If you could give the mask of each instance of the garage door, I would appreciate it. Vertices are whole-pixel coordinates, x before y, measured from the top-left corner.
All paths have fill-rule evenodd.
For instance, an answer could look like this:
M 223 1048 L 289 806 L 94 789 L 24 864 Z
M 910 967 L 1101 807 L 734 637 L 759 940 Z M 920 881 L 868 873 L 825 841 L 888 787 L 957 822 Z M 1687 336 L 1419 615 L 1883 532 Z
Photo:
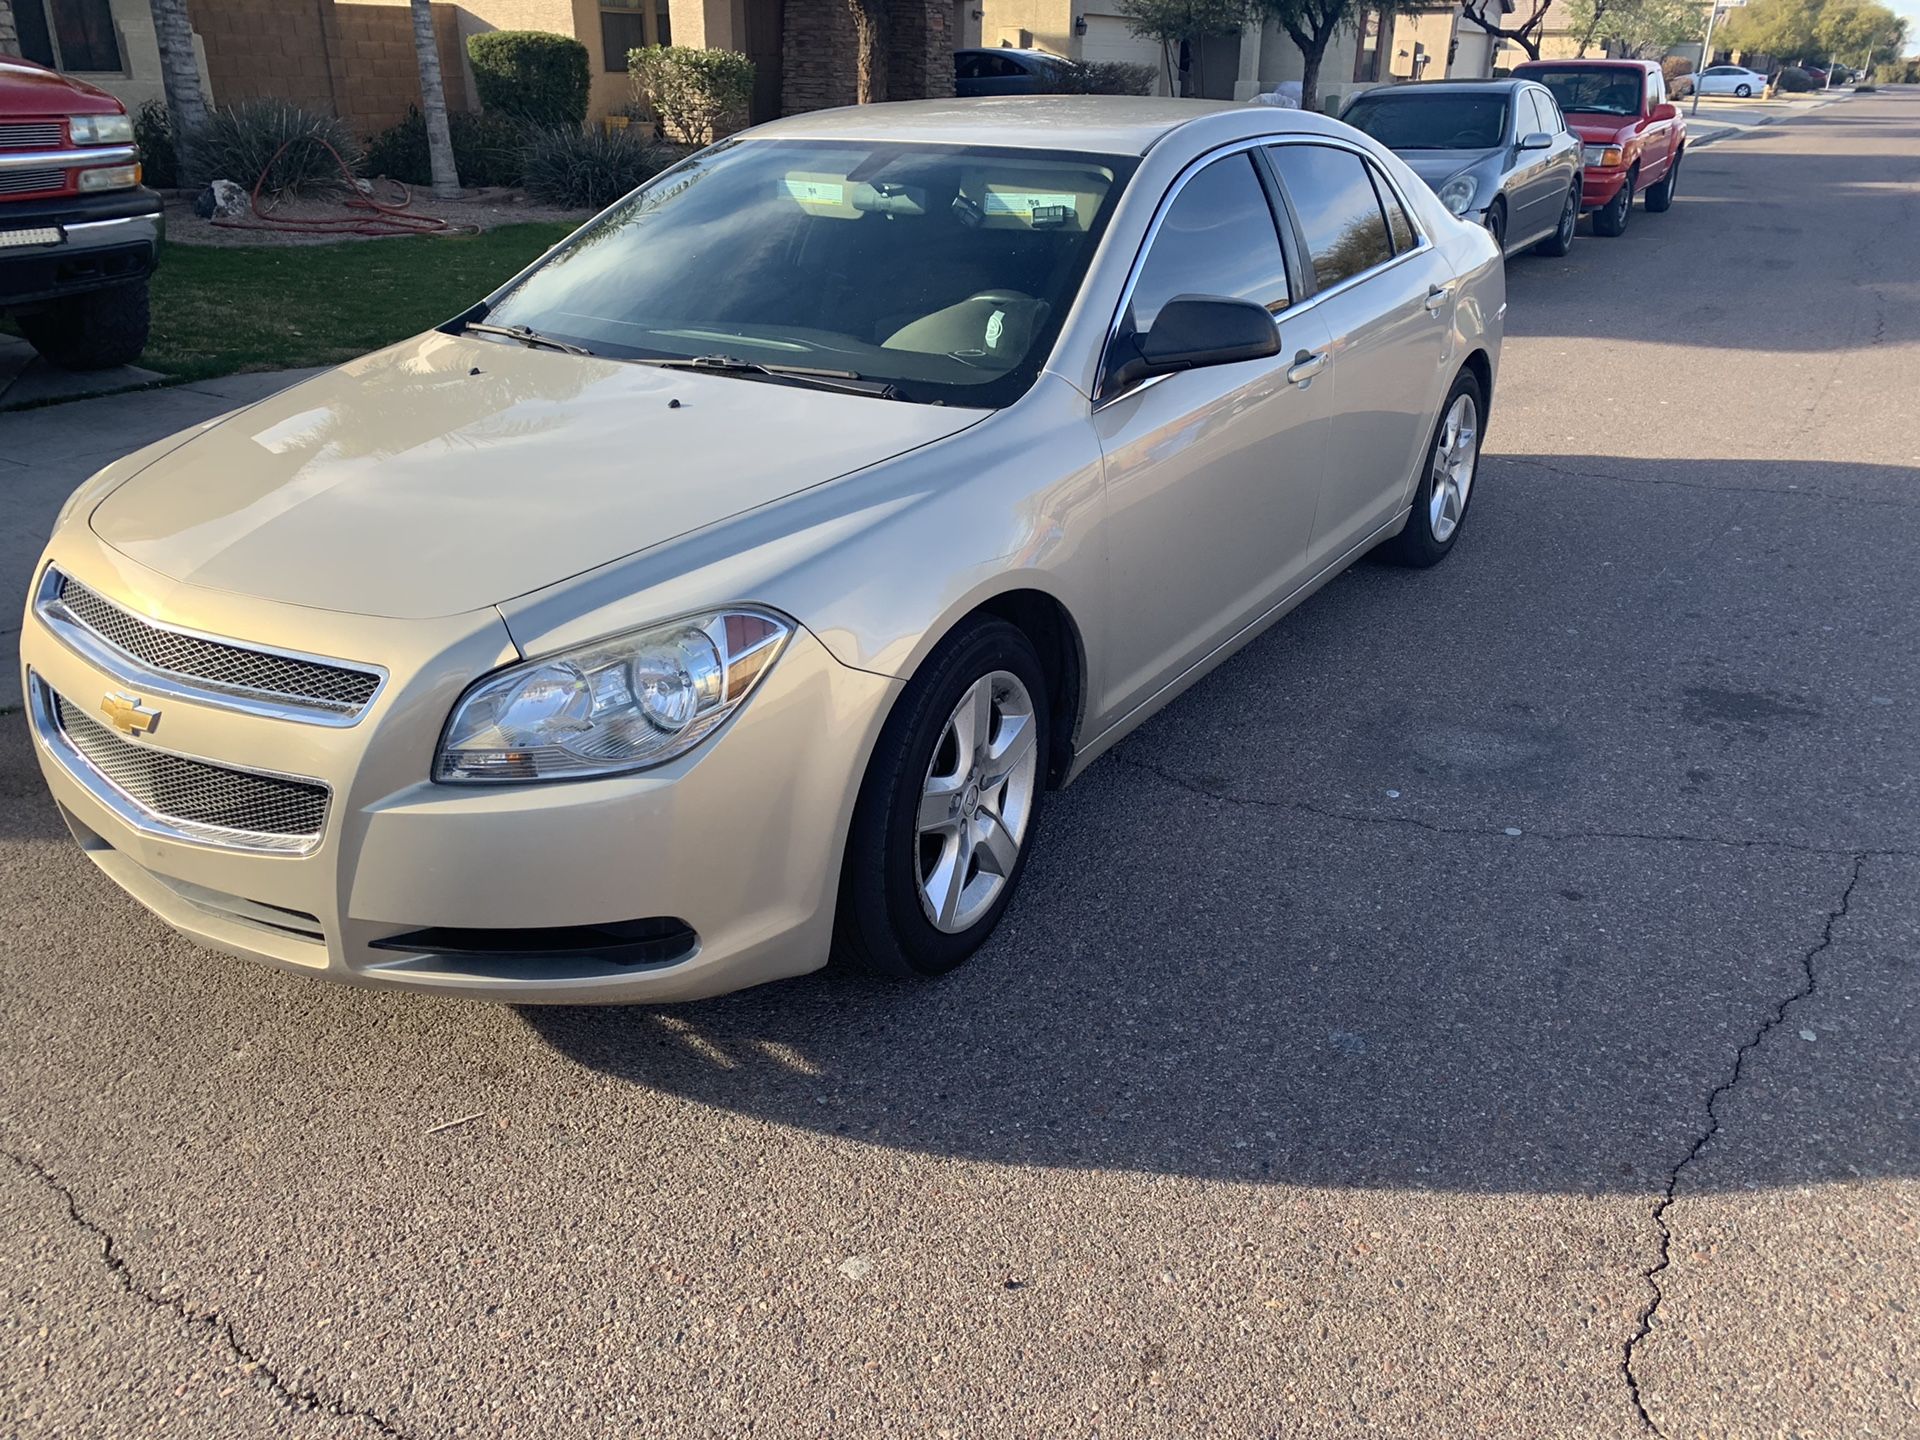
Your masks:
M 1112 61 L 1150 66 L 1157 76 L 1153 94 L 1168 94 L 1166 69 L 1159 42 L 1134 35 L 1123 17 L 1116 14 L 1086 13 L 1087 31 L 1080 41 L 1080 58 L 1090 61 Z

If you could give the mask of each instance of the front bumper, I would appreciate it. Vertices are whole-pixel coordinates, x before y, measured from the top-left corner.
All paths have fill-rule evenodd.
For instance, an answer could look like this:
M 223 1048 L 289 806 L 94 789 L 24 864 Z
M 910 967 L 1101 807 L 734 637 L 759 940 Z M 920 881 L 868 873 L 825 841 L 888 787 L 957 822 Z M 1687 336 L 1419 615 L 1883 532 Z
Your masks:
M 1614 200 L 1621 186 L 1625 183 L 1628 171 L 1622 168 L 1604 170 L 1590 167 L 1583 172 L 1582 189 L 1582 210 L 1593 210 L 1603 208 Z
M 154 271 L 165 229 L 161 201 L 155 192 L 141 188 L 130 191 L 29 202 L 0 202 L 0 307 L 29 304 L 141 279 Z M 30 232 L 46 237 L 28 245 L 8 241 Z
M 111 878 L 180 932 L 221 951 L 336 980 L 522 1003 L 666 1002 L 699 998 L 814 969 L 826 961 L 845 835 L 866 758 L 899 682 L 842 666 L 802 627 L 753 697 L 716 736 L 676 762 L 631 777 L 519 786 L 445 786 L 425 780 L 444 719 L 466 684 L 518 655 L 496 611 L 423 622 L 311 612 L 175 584 L 105 548 L 76 521 L 55 537 L 48 559 L 88 588 L 156 621 L 200 632 L 381 665 L 388 677 L 358 723 L 330 727 L 164 696 L 160 723 L 132 743 L 247 770 L 308 777 L 332 791 L 320 840 L 304 855 L 245 850 L 159 833 L 63 746 L 43 699 L 50 691 L 96 717 L 104 694 L 141 694 L 141 677 L 77 651 L 29 607 L 20 644 L 38 757 L 47 784 L 84 851 Z M 663 937 L 619 949 L 566 942 L 586 928 Z M 491 932 L 484 952 L 436 937 Z M 522 953 L 498 943 L 510 931 L 530 937 Z

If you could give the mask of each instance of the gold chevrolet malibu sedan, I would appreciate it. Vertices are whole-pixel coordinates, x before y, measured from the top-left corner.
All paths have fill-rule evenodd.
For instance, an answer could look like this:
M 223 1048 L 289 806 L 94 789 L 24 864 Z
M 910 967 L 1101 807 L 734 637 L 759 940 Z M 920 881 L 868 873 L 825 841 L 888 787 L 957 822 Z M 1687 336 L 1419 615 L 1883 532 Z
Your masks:
M 1504 270 L 1486 230 L 1457 221 L 1393 154 L 1338 122 L 1295 111 L 1162 100 L 1052 97 L 863 107 L 781 120 L 707 149 L 665 172 L 446 325 L 116 461 L 74 493 L 34 576 L 21 645 L 30 722 L 46 779 L 82 849 L 119 885 L 178 929 L 218 949 L 329 978 L 520 1002 L 681 1001 L 809 971 L 837 953 L 888 974 L 934 976 L 963 962 L 1000 920 L 1038 836 L 1045 795 L 1374 546 L 1421 567 L 1445 557 L 1466 518 L 1503 332 Z

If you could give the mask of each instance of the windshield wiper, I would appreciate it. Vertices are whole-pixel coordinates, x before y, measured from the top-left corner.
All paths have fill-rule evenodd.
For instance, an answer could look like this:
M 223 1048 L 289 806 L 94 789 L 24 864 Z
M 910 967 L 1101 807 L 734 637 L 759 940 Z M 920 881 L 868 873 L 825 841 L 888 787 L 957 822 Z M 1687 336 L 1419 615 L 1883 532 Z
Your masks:
M 891 383 L 862 376 L 855 371 L 755 362 L 721 354 L 686 358 L 637 358 L 634 363 L 666 368 L 767 376 L 809 385 L 815 388 L 893 399 L 900 398 L 897 387 Z
M 500 325 L 471 320 L 462 322 L 459 328 L 461 332 L 496 335 L 518 341 L 530 347 L 548 348 L 572 355 L 590 356 L 594 353 L 586 348 L 539 332 L 526 325 Z

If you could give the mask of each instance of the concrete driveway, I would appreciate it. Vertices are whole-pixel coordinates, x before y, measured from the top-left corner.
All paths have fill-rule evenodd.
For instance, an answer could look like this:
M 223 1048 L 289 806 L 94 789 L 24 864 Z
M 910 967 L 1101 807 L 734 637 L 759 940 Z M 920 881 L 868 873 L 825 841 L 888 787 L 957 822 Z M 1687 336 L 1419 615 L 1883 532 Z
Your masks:
M 942 985 L 888 988 L 831 973 L 677 1011 L 512 1010 L 334 989 L 198 952 L 147 918 L 76 854 L 39 789 L 17 717 L 0 728 L 0 1288 L 0 1408 L 20 1436 L 1353 1436 L 1911 1436 L 1920 1426 L 1920 819 L 1920 304 L 1909 262 L 1920 219 L 1920 94 L 1883 94 L 1776 127 L 1690 160 L 1675 208 L 1555 260 L 1512 261 L 1510 341 L 1471 522 L 1447 564 L 1421 575 L 1364 564 L 1161 716 L 1050 806 L 1026 887 L 991 946 Z M 0 454 L 78 478 L 137 434 L 102 441 L 93 416 L 166 429 L 231 398 L 174 391 L 0 419 Z M 6 590 L 24 586 L 27 538 L 8 541 Z M 45 520 L 45 496 L 7 512 L 7 534 Z

